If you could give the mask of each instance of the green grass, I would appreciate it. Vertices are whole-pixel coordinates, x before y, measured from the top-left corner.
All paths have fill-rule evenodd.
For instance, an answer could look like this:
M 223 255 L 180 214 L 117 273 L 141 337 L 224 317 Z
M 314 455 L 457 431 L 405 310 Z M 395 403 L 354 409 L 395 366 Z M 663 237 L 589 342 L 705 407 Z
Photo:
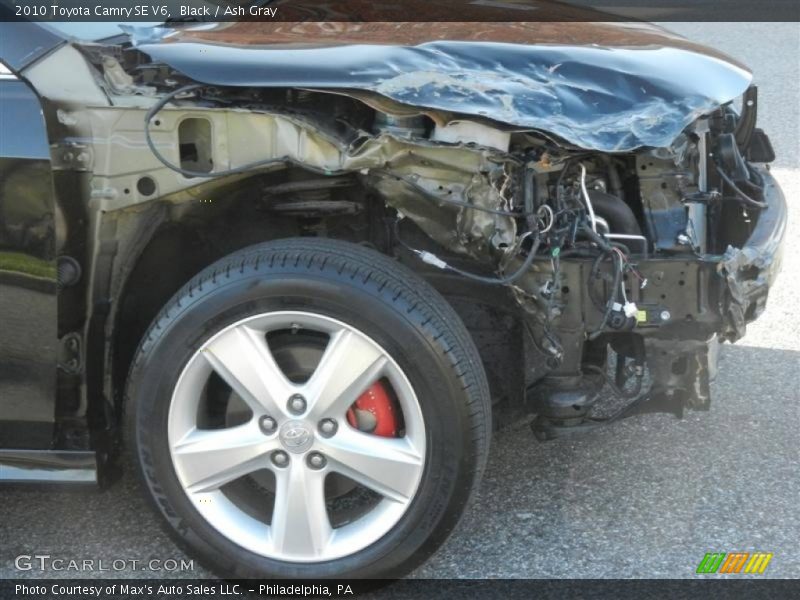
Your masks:
M 52 279 L 56 279 L 56 264 L 20 253 L 12 252 L 0 252 L 0 271 L 6 271 L 26 274 L 31 276 Z

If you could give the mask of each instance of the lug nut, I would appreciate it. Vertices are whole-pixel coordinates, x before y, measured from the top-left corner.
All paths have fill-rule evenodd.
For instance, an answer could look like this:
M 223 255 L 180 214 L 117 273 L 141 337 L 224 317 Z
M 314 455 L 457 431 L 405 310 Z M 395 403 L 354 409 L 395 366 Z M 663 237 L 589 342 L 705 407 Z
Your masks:
M 308 455 L 307 460 L 308 466 L 314 469 L 321 469 L 326 465 L 327 461 L 325 457 L 321 454 L 317 452 L 313 452 Z
M 288 402 L 288 407 L 289 411 L 295 414 L 302 414 L 306 409 L 306 401 L 304 397 L 298 394 L 291 396 Z
M 319 426 L 319 430 L 321 434 L 325 437 L 329 437 L 333 436 L 336 432 L 338 428 L 337 422 L 333 419 L 326 418 L 320 421 Z
M 280 451 L 275 451 L 272 455 L 272 461 L 276 466 L 280 467 L 284 467 L 288 465 L 289 459 L 287 452 Z
M 275 419 L 269 416 L 262 416 L 259 421 L 259 426 L 263 433 L 268 435 L 273 433 L 277 427 L 277 423 Z

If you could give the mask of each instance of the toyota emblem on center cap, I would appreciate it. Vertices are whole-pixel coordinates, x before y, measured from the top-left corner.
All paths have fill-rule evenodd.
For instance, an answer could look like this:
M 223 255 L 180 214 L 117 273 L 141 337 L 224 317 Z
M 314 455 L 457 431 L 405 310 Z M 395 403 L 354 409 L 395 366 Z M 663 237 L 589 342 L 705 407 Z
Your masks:
M 282 426 L 279 435 L 281 441 L 288 451 L 299 453 L 306 450 L 311 444 L 313 440 L 313 434 L 309 427 L 300 421 L 289 421 Z

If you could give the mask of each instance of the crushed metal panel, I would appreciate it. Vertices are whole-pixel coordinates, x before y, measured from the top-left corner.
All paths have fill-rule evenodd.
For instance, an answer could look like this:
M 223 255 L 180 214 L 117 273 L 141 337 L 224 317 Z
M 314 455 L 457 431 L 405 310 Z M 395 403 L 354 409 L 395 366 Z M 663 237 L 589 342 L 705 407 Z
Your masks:
M 199 82 L 214 85 L 245 87 L 312 87 L 318 89 L 348 89 L 373 92 L 404 105 L 488 118 L 513 126 L 547 132 L 581 148 L 610 152 L 624 152 L 643 147 L 667 147 L 692 121 L 741 95 L 752 81 L 750 72 L 735 62 L 682 47 L 666 46 L 621 47 L 588 45 L 530 45 L 490 42 L 433 41 L 413 46 L 361 44 L 302 47 L 282 45 L 262 46 L 217 45 L 194 42 L 143 42 L 137 49 Z
M 761 174 L 765 181 L 765 194 L 770 206 L 759 215 L 759 219 L 753 232 L 745 245 L 740 249 L 729 246 L 717 265 L 717 271 L 727 284 L 728 297 L 725 305 L 726 317 L 723 337 L 732 343 L 745 335 L 746 324 L 759 317 L 765 308 L 768 293 L 781 268 L 783 249 L 782 243 L 786 233 L 788 220 L 786 201 L 782 192 L 772 177 L 765 170 Z

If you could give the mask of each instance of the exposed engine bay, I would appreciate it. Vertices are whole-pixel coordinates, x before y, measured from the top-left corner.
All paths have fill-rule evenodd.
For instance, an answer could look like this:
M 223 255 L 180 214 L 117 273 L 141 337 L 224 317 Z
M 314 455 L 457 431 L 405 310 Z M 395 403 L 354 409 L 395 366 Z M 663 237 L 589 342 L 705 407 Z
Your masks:
M 360 65 L 356 46 L 276 51 L 257 46 L 203 43 L 187 31 L 179 41 L 132 32 L 134 43 L 68 45 L 32 67 L 27 74 L 50 103 L 60 129 L 62 168 L 84 172 L 88 200 L 96 209 L 88 244 L 97 270 L 95 295 L 120 295 L 153 233 L 168 223 L 240 224 L 229 216 L 244 205 L 252 228 L 270 221 L 262 235 L 280 235 L 281 228 L 301 235 L 343 238 L 370 245 L 419 271 L 453 303 L 478 341 L 496 398 L 519 399 L 537 416 L 532 428 L 542 440 L 642 412 L 708 409 L 719 341 L 736 341 L 761 311 L 780 261 L 775 253 L 786 221 L 783 200 L 764 165 L 775 158 L 766 134 L 756 127 L 757 95 L 746 71 L 717 57 L 698 57 L 698 77 L 720 87 L 703 96 L 645 75 L 659 57 L 634 60 L 637 49 L 614 49 L 620 62 L 595 77 L 607 79 L 615 67 L 626 73 L 602 90 L 585 72 L 598 61 L 597 48 L 532 46 L 528 57 L 517 43 L 495 43 L 502 69 L 476 63 L 467 71 L 457 70 L 477 58 L 460 41 L 422 50 L 388 50 Z M 601 418 L 591 412 L 606 384 L 624 404 Z M 508 81 L 511 57 L 534 70 Z M 391 77 L 369 70 L 385 59 L 400 71 Z M 324 63 L 316 74 L 296 74 L 316 60 Z M 190 61 L 198 51 L 209 66 L 205 72 Z M 687 60 L 691 50 L 670 48 L 671 55 Z M 238 230 L 226 230 L 220 237 L 237 238 Z

